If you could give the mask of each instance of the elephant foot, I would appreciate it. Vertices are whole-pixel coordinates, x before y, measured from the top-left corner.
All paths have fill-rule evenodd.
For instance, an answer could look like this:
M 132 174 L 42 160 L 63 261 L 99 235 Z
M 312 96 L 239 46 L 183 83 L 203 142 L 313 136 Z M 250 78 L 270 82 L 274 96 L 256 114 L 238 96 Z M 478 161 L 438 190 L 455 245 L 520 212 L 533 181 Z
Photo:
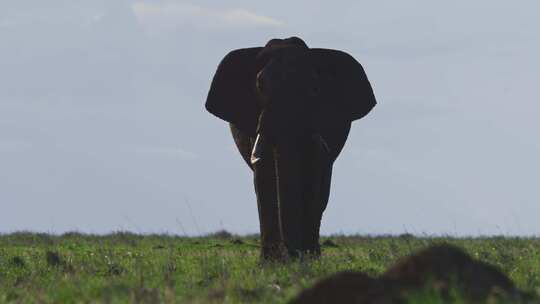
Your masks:
M 321 252 L 320 247 L 315 248 L 307 250 L 288 250 L 284 244 L 278 244 L 280 245 L 265 246 L 261 247 L 261 260 L 263 263 L 268 262 L 274 263 L 275 262 L 281 263 L 297 261 L 303 261 L 316 260 L 321 257 Z
M 321 249 L 318 243 L 315 245 L 308 246 L 300 249 L 294 249 L 288 248 L 283 242 L 279 243 L 275 243 L 269 244 L 268 242 L 264 242 L 261 246 L 261 250 L 260 254 L 261 258 L 261 262 L 289 262 L 296 261 L 315 260 L 321 258 Z
M 321 257 L 321 252 L 320 247 L 319 247 L 306 251 L 305 255 L 308 257 L 315 259 L 317 259 Z
M 264 262 L 281 262 L 287 260 L 287 253 L 284 245 L 280 243 L 276 243 L 278 244 L 267 245 L 263 245 L 261 248 L 261 260 Z
M 315 246 L 312 248 L 308 249 L 305 253 L 306 256 L 310 258 L 316 259 L 320 258 L 321 254 L 321 250 L 319 245 L 317 243 L 317 246 Z
M 304 244 L 304 248 L 306 255 L 308 255 L 312 257 L 317 258 L 321 256 L 321 247 L 320 247 L 318 234 L 318 232 L 316 236 L 311 236 L 309 240 L 306 240 L 306 244 Z
M 301 261 L 301 262 L 305 261 L 316 260 L 320 258 L 321 254 L 320 247 L 316 247 L 318 248 L 309 249 L 297 250 L 288 250 L 288 260 L 291 261 Z

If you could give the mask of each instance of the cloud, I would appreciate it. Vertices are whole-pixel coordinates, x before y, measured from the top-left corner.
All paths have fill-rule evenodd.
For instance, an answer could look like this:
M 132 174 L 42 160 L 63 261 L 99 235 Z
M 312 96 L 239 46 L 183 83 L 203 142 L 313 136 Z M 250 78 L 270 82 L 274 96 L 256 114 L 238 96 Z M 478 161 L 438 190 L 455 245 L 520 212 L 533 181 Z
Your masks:
M 253 27 L 281 27 L 285 23 L 267 16 L 259 15 L 244 9 L 213 9 L 187 3 L 175 3 L 171 2 L 154 4 L 138 2 L 132 5 L 133 12 L 139 21 L 144 26 L 158 27 L 161 29 L 173 29 L 185 26 L 191 26 L 215 29 L 224 28 Z

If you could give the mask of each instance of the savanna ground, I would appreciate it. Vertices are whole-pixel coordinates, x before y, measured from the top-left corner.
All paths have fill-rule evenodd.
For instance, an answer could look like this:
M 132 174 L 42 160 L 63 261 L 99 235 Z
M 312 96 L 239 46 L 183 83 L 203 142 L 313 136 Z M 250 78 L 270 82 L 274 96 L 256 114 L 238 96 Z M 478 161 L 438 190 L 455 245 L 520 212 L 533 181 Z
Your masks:
M 481 238 L 460 238 L 426 237 L 418 238 L 408 235 L 392 237 L 341 236 L 323 238 L 323 256 L 320 260 L 285 264 L 259 265 L 259 245 L 257 236 L 236 237 L 224 232 L 204 237 L 192 238 L 163 235 L 139 235 L 128 233 L 117 233 L 104 236 L 86 235 L 72 233 L 56 236 L 44 234 L 20 233 L 0 235 L 0 303 L 10 302 L 75 303 L 95 302 L 112 303 L 136 302 L 151 303 L 285 303 L 318 279 L 342 270 L 356 270 L 375 276 L 381 273 L 399 258 L 432 244 L 448 243 L 461 247 L 473 257 L 497 266 L 512 279 L 519 288 L 534 294 L 540 294 L 540 239 L 506 238 L 501 237 Z M 440 303 L 440 297 L 430 289 L 411 298 L 410 303 Z

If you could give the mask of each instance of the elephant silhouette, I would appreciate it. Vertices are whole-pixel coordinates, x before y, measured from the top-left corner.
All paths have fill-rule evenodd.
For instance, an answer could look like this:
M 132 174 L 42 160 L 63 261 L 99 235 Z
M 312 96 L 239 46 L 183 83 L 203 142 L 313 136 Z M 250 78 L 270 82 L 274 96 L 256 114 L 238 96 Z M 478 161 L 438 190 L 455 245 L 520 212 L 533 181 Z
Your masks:
M 272 39 L 263 47 L 237 49 L 226 55 L 219 65 L 212 81 L 205 106 L 209 112 L 228 122 L 236 145 L 245 161 L 253 171 L 260 223 L 261 243 L 261 257 L 266 260 L 311 255 L 320 256 L 319 234 L 321 219 L 329 198 L 333 164 L 343 148 L 351 126 L 351 122 L 367 115 L 376 104 L 375 96 L 362 66 L 350 55 L 342 51 L 329 49 L 311 48 L 298 36 L 285 39 Z

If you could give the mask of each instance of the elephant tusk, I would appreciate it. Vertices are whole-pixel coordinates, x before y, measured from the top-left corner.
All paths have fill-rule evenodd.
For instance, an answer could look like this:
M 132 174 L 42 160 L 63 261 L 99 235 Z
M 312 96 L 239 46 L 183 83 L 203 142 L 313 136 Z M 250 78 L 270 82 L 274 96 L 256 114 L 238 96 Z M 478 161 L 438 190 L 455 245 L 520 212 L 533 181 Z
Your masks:
M 260 134 L 257 134 L 251 155 L 250 160 L 252 165 L 253 165 L 259 161 L 262 157 L 262 149 L 263 151 L 262 145 L 262 141 L 263 141 Z

